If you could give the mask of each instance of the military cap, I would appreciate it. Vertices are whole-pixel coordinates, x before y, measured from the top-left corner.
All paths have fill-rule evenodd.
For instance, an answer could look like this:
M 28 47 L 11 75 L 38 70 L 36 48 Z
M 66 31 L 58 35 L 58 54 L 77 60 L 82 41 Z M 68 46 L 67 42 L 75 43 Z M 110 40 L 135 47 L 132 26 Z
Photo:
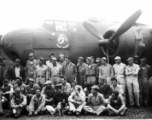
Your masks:
M 44 85 L 47 85 L 52 83 L 52 82 L 48 80 L 49 81 L 46 81 Z
M 17 80 L 18 78 L 21 82 L 22 81 L 22 77 L 16 77 L 15 79 Z
M 90 88 L 94 89 L 99 90 L 99 87 L 96 85 L 94 85 Z
M 28 80 L 34 82 L 34 79 L 33 78 L 29 78 Z
M 53 60 L 57 60 L 56 57 L 52 57 L 51 59 Z
M 79 90 L 78 89 L 82 90 L 82 87 L 80 85 L 76 85 L 75 88 L 75 90 Z
M 87 57 L 88 60 L 91 61 L 91 57 Z
M 56 89 L 58 86 L 58 88 L 63 86 L 61 85 L 63 84 L 59 84 L 55 85 Z
M 29 56 L 34 56 L 34 53 L 29 53 Z
M 20 92 L 20 88 L 18 86 L 15 90 L 15 92 Z
M 15 61 L 15 62 L 19 62 L 20 64 L 20 59 L 18 57 Z
M 97 57 L 96 62 L 100 62 L 101 60 L 102 59 L 98 58 Z
M 54 56 L 54 53 L 52 53 L 48 56 L 51 57 L 49 56 Z
M 134 60 L 133 57 L 130 57 L 125 61 L 129 61 Z
M 105 61 L 107 60 L 106 57 L 102 57 L 101 59 Z
M 79 57 L 78 58 L 78 59 L 83 60 L 85 59 L 81 56 Z
M 147 62 L 147 59 L 145 58 L 143 58 L 139 60 L 146 62 Z
M 44 63 L 44 58 L 42 57 L 40 57 L 39 60 Z
M 121 60 L 121 57 L 119 56 L 117 56 L 113 59 L 117 60 Z
M 59 57 L 64 57 L 64 54 L 60 54 Z

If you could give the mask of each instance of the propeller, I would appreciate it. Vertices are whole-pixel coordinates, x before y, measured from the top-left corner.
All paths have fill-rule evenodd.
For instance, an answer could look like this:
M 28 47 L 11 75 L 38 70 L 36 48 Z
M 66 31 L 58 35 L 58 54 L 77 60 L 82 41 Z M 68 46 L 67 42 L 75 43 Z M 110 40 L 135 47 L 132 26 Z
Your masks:
M 133 26 L 137 20 L 140 16 L 142 12 L 143 11 L 139 10 L 137 11 L 133 14 L 124 22 L 123 23 L 115 33 L 110 39 L 104 39 L 103 37 L 95 27 L 89 23 L 85 21 L 84 20 L 83 25 L 90 34 L 91 32 L 91 34 L 99 39 L 100 39 L 99 42 L 99 46 L 104 47 L 102 46 L 106 46 L 106 50 L 107 62 L 109 62 L 109 43 L 113 41 L 113 40 L 117 38 Z

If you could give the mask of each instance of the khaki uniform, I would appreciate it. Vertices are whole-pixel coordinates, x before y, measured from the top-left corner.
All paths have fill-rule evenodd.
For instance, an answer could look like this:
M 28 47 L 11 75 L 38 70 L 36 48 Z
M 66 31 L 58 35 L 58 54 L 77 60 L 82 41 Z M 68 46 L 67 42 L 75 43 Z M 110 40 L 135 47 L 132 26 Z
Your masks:
M 61 83 L 60 82 L 60 77 L 62 74 L 62 67 L 60 65 L 56 64 L 56 66 L 52 66 L 54 65 L 48 67 L 47 76 L 47 78 L 49 81 L 50 79 L 53 85 Z
M 133 64 L 133 66 L 127 66 L 125 71 L 126 73 L 126 80 L 127 86 L 129 97 L 129 101 L 131 106 L 135 105 L 140 106 L 139 99 L 140 98 L 139 95 L 140 90 L 139 89 L 138 77 L 138 73 L 140 69 L 138 65 L 137 64 Z M 135 102 L 134 100 L 135 97 Z
M 62 85 L 63 92 L 64 92 L 69 95 L 71 91 L 71 85 L 70 84 L 66 82 L 65 85 Z
M 71 84 L 76 78 L 77 74 L 77 70 L 75 64 L 74 65 L 71 61 L 68 65 L 64 65 L 62 71 L 63 77 L 64 75 L 67 79 L 67 82 Z
M 17 97 L 15 96 L 14 95 L 11 101 L 11 108 L 13 109 L 13 113 L 16 114 L 16 112 L 19 116 L 23 110 L 24 110 L 27 103 L 26 96 L 22 94 L 20 94 L 19 98 L 15 98 Z
M 35 79 L 35 83 L 40 85 L 41 87 L 44 86 L 45 80 L 46 82 L 46 77 L 47 67 L 45 65 L 39 66 L 41 65 L 37 65 L 35 71 L 34 77 Z
M 148 105 L 148 101 L 149 89 L 149 80 L 151 76 L 152 72 L 151 67 L 148 65 L 147 65 L 144 67 L 140 66 L 139 77 L 139 82 L 140 92 L 140 96 L 141 104 Z
M 119 95 L 120 93 L 123 97 L 124 95 L 124 93 L 122 85 L 117 84 L 117 85 L 114 89 L 113 85 L 110 86 L 111 90 L 111 91 L 115 91 L 119 92 Z
M 42 95 L 38 98 L 35 94 L 32 98 L 29 106 L 30 107 L 26 110 L 29 110 L 27 111 L 32 113 L 36 111 L 41 112 L 43 109 L 45 105 L 45 96 L 41 94 Z
M 106 110 L 105 105 L 104 107 L 105 103 L 105 100 L 103 95 L 98 92 L 96 97 L 91 93 L 90 95 L 89 93 L 88 101 L 88 105 L 86 106 L 84 106 L 84 110 L 90 113 L 96 114 L 99 115 L 104 111 Z
M 38 63 L 38 61 L 34 59 L 33 61 L 28 60 L 26 63 L 25 71 L 26 77 L 26 83 L 29 78 L 34 78 L 34 74 L 36 66 Z
M 72 92 L 68 99 L 69 103 L 70 111 L 76 112 L 75 111 L 81 112 L 83 107 L 86 105 L 85 98 L 85 93 L 81 90 L 78 96 L 74 90 L 73 94 Z M 73 101 L 81 102 L 81 104 L 74 103 Z
M 116 76 L 118 84 L 122 85 L 124 93 L 126 92 L 126 84 L 125 73 L 126 65 L 122 63 L 118 64 L 114 64 L 113 66 L 114 72 L 115 77 Z
M 99 79 L 101 77 L 105 77 L 106 79 L 107 84 L 110 85 L 111 85 L 111 80 L 110 80 L 113 75 L 113 69 L 111 65 L 107 63 L 105 65 L 101 65 L 99 68 Z
M 84 86 L 85 72 L 87 66 L 89 66 L 85 63 L 82 63 L 82 65 L 77 64 L 79 65 L 77 65 L 78 71 L 78 84 L 82 86 L 83 88 Z

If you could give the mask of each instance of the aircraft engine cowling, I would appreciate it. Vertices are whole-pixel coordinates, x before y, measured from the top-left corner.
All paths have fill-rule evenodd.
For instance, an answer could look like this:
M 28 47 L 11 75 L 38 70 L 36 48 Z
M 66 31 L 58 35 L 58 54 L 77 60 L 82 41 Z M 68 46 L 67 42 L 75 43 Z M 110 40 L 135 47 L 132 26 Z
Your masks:
M 134 55 L 136 48 L 136 43 L 137 45 L 133 29 L 132 28 L 130 29 L 126 32 L 120 36 L 116 39 L 109 43 L 109 56 L 110 58 L 114 58 L 116 56 L 123 56 L 124 60 L 125 59 L 130 56 L 134 56 Z M 115 26 L 110 28 L 104 33 L 103 37 L 106 39 L 108 39 L 116 32 L 119 27 L 120 26 Z M 106 56 L 106 46 L 103 46 L 102 49 L 103 52 Z

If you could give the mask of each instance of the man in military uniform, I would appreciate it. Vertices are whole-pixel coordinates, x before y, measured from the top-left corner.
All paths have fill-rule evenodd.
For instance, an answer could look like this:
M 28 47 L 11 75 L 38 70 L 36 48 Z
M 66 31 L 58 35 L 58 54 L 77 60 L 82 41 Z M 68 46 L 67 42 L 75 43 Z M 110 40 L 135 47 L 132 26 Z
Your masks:
M 106 110 L 105 105 L 105 100 L 103 95 L 98 92 L 99 91 L 99 87 L 97 85 L 93 85 L 95 86 L 92 86 L 92 93 L 89 94 L 88 101 L 86 106 L 84 106 L 84 110 L 87 112 L 98 115 L 98 116 Z
M 58 64 L 62 66 L 63 67 L 66 63 L 65 64 L 65 59 L 64 54 L 60 54 L 59 56 L 59 60 Z
M 69 82 L 68 84 L 66 77 L 62 76 L 61 77 L 61 81 L 63 92 L 64 92 L 68 95 L 70 95 L 71 86 Z
M 57 60 L 54 56 L 52 59 L 52 66 L 49 66 L 47 70 L 47 78 L 49 81 L 50 79 L 53 85 L 58 84 L 62 81 L 60 81 L 60 77 L 62 74 L 62 68 L 58 63 L 57 65 Z
M 108 101 L 107 110 L 109 111 L 109 115 L 121 115 L 121 116 L 125 115 L 125 114 L 127 110 L 123 96 L 121 94 L 120 95 L 118 91 L 113 91 L 111 96 L 110 96 Z
M 147 59 L 146 58 L 142 58 L 141 61 L 139 75 L 139 81 L 140 93 L 140 97 L 141 105 L 143 105 L 148 106 L 148 102 L 149 88 L 149 80 L 152 75 L 152 71 L 151 66 L 150 67 L 147 63 L 146 65 L 147 61 Z
M 11 102 L 11 106 L 14 116 L 15 117 L 21 116 L 20 115 L 23 110 L 25 110 L 25 106 L 27 103 L 26 96 L 22 94 L 19 88 L 17 88 L 16 87 L 15 92 L 12 98 Z
M 125 71 L 126 75 L 126 81 L 129 97 L 129 102 L 131 107 L 136 106 L 136 107 L 140 107 L 140 101 L 139 103 L 140 98 L 139 91 L 140 93 L 139 88 L 138 75 L 140 68 L 137 64 L 134 63 L 134 59 L 131 57 L 130 56 L 127 60 L 128 62 L 128 66 L 127 66 Z
M 77 79 L 79 86 L 80 84 L 83 88 L 84 86 L 84 80 L 85 74 L 85 70 L 88 65 L 84 62 L 84 58 L 83 57 L 79 57 L 78 60 L 77 68 L 78 70 L 78 79 L 77 77 L 78 81 Z
M 45 66 L 44 63 L 44 59 L 45 58 L 41 57 L 39 59 L 39 64 L 36 66 L 35 71 L 34 77 L 35 79 L 36 84 L 39 84 L 41 88 L 43 87 L 46 80 L 47 68 L 46 64 Z
M 121 58 L 118 56 L 116 57 L 115 58 L 115 62 L 116 62 L 113 66 L 114 71 L 114 75 L 117 79 L 118 84 L 122 85 L 124 93 L 125 95 L 126 91 L 126 82 L 125 73 L 126 65 L 125 64 L 121 62 Z M 123 96 L 126 97 L 126 96 L 127 95 Z
M 85 84 L 87 88 L 87 89 L 90 93 L 91 87 L 91 86 L 96 84 L 97 82 L 97 78 L 96 80 L 97 76 L 97 70 L 96 65 L 92 64 L 91 58 L 90 57 L 86 58 L 88 59 L 88 65 L 85 70 Z
M 26 63 L 25 71 L 26 75 L 26 81 L 25 81 L 26 83 L 29 78 L 34 78 L 34 74 L 36 66 L 38 63 L 38 61 L 34 59 L 34 54 L 32 53 L 29 54 L 29 59 Z
M 66 77 L 67 78 L 67 82 L 71 84 L 73 81 L 77 81 L 76 76 L 77 78 L 77 72 L 76 65 L 70 61 L 70 57 L 68 56 L 66 56 L 65 59 L 66 65 L 64 65 L 62 71 L 62 75 Z
M 40 88 L 37 88 L 36 91 L 36 93 L 32 98 L 30 102 L 30 104 L 28 109 L 29 115 L 28 113 L 29 116 L 34 115 L 42 114 L 40 113 L 43 111 L 45 104 L 45 96 L 42 94 L 41 93 Z
M 31 99 L 35 93 L 36 89 L 40 87 L 39 86 L 38 84 L 34 84 L 34 79 L 33 78 L 29 78 L 28 81 L 28 85 L 27 85 L 25 90 L 25 94 L 27 98 L 27 107 L 30 103 Z
M 46 61 L 46 66 L 48 67 L 52 67 L 52 58 L 54 57 L 54 53 L 52 53 L 49 55 L 49 59 L 50 60 Z
M 107 62 L 105 57 L 104 56 L 101 60 L 102 64 L 99 68 L 99 78 L 103 76 L 107 79 L 106 80 L 107 84 L 111 85 L 111 81 L 110 80 L 113 75 L 113 70 L 112 66 L 108 63 Z

